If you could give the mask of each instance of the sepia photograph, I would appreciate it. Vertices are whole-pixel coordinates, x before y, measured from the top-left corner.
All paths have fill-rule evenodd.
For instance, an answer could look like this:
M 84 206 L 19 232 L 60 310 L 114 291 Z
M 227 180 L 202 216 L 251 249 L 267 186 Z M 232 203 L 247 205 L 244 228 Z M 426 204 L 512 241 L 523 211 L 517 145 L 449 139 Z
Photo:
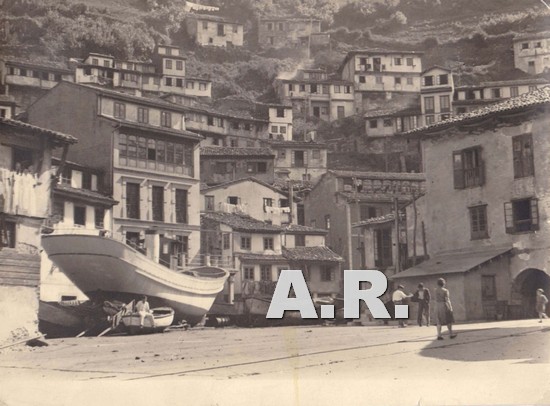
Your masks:
M 550 0 L 37 0 L 0 0 L 0 406 L 177 405 L 220 406 L 230 405 L 489 406 L 550 405 L 550 27 Z

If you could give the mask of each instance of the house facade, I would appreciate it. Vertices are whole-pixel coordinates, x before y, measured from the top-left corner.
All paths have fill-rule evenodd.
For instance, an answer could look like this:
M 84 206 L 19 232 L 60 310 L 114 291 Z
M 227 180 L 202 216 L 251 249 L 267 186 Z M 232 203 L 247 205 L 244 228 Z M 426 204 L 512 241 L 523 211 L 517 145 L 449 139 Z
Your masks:
M 526 79 L 486 82 L 482 82 L 478 85 L 470 86 L 461 86 L 455 88 L 454 97 L 452 104 L 454 114 L 460 114 L 467 113 L 490 104 L 497 103 L 510 98 L 519 96 L 529 92 L 534 91 L 550 84 L 548 80 L 541 78 L 524 78 Z
M 266 183 L 273 183 L 274 177 L 274 152 L 267 148 L 226 147 L 212 146 L 201 148 L 200 156 L 201 182 L 210 186 L 246 178 L 250 177 L 254 177 Z
M 235 270 L 233 284 L 229 283 L 218 298 L 218 310 L 225 305 L 234 305 L 233 308 L 224 307 L 227 314 L 242 314 L 247 312 L 245 300 L 251 297 L 259 297 L 270 300 L 280 273 L 283 269 L 298 269 L 302 270 L 313 297 L 324 296 L 336 296 L 341 289 L 342 277 L 340 269 L 341 258 L 324 245 L 324 238 L 326 231 L 298 225 L 279 226 L 260 221 L 242 214 L 218 212 L 207 212 L 202 214 L 203 240 L 203 254 L 224 258 L 233 258 Z
M 201 189 L 202 202 L 201 205 L 201 212 L 212 211 L 218 211 L 230 213 L 240 213 L 245 214 L 257 220 L 269 222 L 276 225 L 295 223 L 297 206 L 296 200 L 291 202 L 288 195 L 282 191 L 254 177 L 250 177 L 232 181 Z
M 327 156 L 328 148 L 326 144 L 314 140 L 306 141 L 270 141 L 268 145 L 275 155 L 274 170 L 276 179 L 287 181 L 300 181 L 315 182 L 327 171 Z
M 10 119 L 0 118 L 0 293 L 0 301 L 3 311 L 3 327 L 0 334 L 0 343 L 10 339 L 12 332 L 20 336 L 29 336 L 37 331 L 40 276 L 40 237 L 43 226 L 51 216 L 52 208 L 51 195 L 55 173 L 52 169 L 52 152 L 57 149 L 67 150 L 69 146 L 77 141 L 73 136 Z
M 286 79 L 279 79 L 276 87 L 279 97 L 283 103 L 292 103 L 294 112 L 305 117 L 316 117 L 329 122 L 339 119 L 347 117 L 354 114 L 354 103 L 355 99 L 353 82 L 334 79 L 329 79 L 325 71 L 318 69 L 303 69 L 298 71 L 294 78 Z
M 330 38 L 329 34 L 321 32 L 321 21 L 317 19 L 285 17 L 268 17 L 259 19 L 258 26 L 258 42 L 261 47 L 281 48 L 285 47 L 294 48 L 306 48 L 315 45 L 328 45 Z
M 382 92 L 389 98 L 395 93 L 419 93 L 421 86 L 422 60 L 422 53 L 414 51 L 396 51 L 371 49 L 373 50 L 357 50 L 349 52 L 340 66 L 339 71 L 343 80 L 353 82 L 355 87 L 356 107 L 362 106 L 363 93 Z
M 544 88 L 441 123 L 411 131 L 406 135 L 421 137 L 423 148 L 427 208 L 425 221 L 429 260 L 394 276 L 394 280 L 412 285 L 421 279 L 432 288 L 439 277 L 447 277 L 455 314 L 458 320 L 534 317 L 534 297 L 537 288 L 550 289 L 549 254 L 547 244 L 550 231 L 548 224 L 548 180 L 546 174 L 549 166 L 547 130 L 549 122 L 550 91 Z
M 178 265 L 184 266 L 198 255 L 200 247 L 200 205 L 199 148 L 200 136 L 186 130 L 183 112 L 170 103 L 138 97 L 97 87 L 63 82 L 29 108 L 28 115 L 30 122 L 43 124 L 53 128 L 65 129 L 79 134 L 79 146 L 67 157 L 72 161 L 103 173 L 103 184 L 97 187 L 120 203 L 113 207 L 113 237 L 139 249 L 156 262 L 169 266 L 171 256 L 178 256 Z
M 452 114 L 452 102 L 454 91 L 454 83 L 452 74 L 450 70 L 439 66 L 435 66 L 422 72 L 422 77 L 420 93 L 421 93 L 421 109 L 423 117 L 423 124 L 428 125 L 450 118 Z
M 195 41 L 198 45 L 205 46 L 217 46 L 221 47 L 236 46 L 243 46 L 244 40 L 243 25 L 239 23 L 230 21 L 222 17 L 213 15 L 201 14 L 189 14 L 185 21 L 187 32 Z
M 27 107 L 53 87 L 62 81 L 75 81 L 75 75 L 73 71 L 56 64 L 39 64 L 27 61 L 13 60 L 0 61 L 0 85 L 3 89 L 2 93 L 10 96 L 14 99 L 16 108 L 15 114 L 25 111 Z
M 363 269 L 368 263 L 377 262 L 391 274 L 395 268 L 397 255 L 395 247 L 388 247 L 386 242 L 391 235 L 385 234 L 380 236 L 379 250 L 375 250 L 378 256 L 366 258 L 374 248 L 365 245 L 364 239 L 360 230 L 353 228 L 355 224 L 369 219 L 385 216 L 395 211 L 396 203 L 399 211 L 415 197 L 424 192 L 424 175 L 413 173 L 389 173 L 350 171 L 328 170 L 307 195 L 304 202 L 306 224 L 312 227 L 325 228 L 328 232 L 326 242 L 327 246 L 345 259 L 345 269 Z M 406 243 L 398 248 L 406 252 Z M 384 249 L 381 244 L 386 244 Z
M 537 33 L 533 33 L 516 35 L 513 40 L 514 60 L 514 66 L 518 69 L 530 74 L 534 75 L 542 73 L 550 67 L 550 32 L 541 32 Z

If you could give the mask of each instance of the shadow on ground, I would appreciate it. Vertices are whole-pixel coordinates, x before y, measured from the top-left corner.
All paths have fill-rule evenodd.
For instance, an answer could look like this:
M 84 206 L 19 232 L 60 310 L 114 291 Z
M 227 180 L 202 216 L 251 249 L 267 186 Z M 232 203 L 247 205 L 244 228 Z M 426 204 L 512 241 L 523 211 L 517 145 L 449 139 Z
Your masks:
M 548 344 L 550 336 L 550 327 L 538 329 L 531 327 L 523 328 L 496 328 L 477 330 L 461 330 L 459 326 L 456 331 L 459 335 L 454 339 L 450 339 L 444 328 L 444 340 L 440 341 L 435 338 L 419 352 L 421 356 L 454 361 L 474 362 L 479 361 L 516 360 L 526 363 L 550 363 L 550 348 Z

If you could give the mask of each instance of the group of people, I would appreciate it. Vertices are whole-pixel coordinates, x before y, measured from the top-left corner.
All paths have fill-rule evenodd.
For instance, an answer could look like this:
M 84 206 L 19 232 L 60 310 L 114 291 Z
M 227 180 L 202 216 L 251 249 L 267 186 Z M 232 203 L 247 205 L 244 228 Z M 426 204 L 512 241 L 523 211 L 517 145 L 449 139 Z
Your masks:
M 435 301 L 436 307 L 435 312 L 437 331 L 437 340 L 443 340 L 442 330 L 442 326 L 446 325 L 451 339 L 455 338 L 457 334 L 453 332 L 454 315 L 450 297 L 449 290 L 445 288 L 446 282 L 443 278 L 439 278 L 437 282 L 438 286 L 435 291 Z M 413 294 L 405 294 L 403 285 L 398 285 L 397 289 L 393 292 L 392 301 L 394 305 L 403 304 L 407 298 L 414 302 L 418 303 L 417 321 L 419 326 L 423 326 L 424 318 L 427 326 L 430 326 L 430 305 L 431 297 L 430 290 L 419 282 L 417 291 Z M 536 292 L 536 309 L 539 319 L 539 323 L 542 323 L 542 319 L 549 318 L 546 314 L 546 306 L 548 300 L 544 293 L 543 289 L 539 288 Z M 399 327 L 406 327 L 407 325 L 403 319 L 398 319 Z
M 442 326 L 446 325 L 448 329 L 450 338 L 453 339 L 457 336 L 453 331 L 454 316 L 449 292 L 445 287 L 446 283 L 443 278 L 439 278 L 437 282 L 438 286 L 435 291 L 435 295 L 436 311 L 435 311 L 437 331 L 437 340 L 443 340 L 442 330 Z M 399 285 L 392 295 L 392 300 L 394 305 L 398 305 L 403 304 L 405 300 L 410 298 L 412 302 L 418 302 L 418 308 L 417 321 L 419 326 L 422 326 L 425 318 L 426 326 L 430 326 L 430 307 L 431 295 L 430 290 L 419 282 L 416 293 L 407 295 L 404 291 L 404 285 Z M 403 319 L 398 319 L 399 327 L 406 327 L 407 325 Z

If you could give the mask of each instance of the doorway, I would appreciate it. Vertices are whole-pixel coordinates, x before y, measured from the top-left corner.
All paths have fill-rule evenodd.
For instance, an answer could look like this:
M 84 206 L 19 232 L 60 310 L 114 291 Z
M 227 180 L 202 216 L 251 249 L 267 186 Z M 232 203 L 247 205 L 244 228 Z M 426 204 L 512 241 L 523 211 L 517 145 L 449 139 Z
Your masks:
M 542 270 L 531 268 L 523 271 L 515 278 L 512 290 L 512 297 L 521 303 L 521 314 L 517 315 L 523 318 L 535 318 L 537 315 L 535 308 L 536 298 L 536 290 L 540 288 L 544 290 L 546 295 L 548 295 L 550 290 L 550 276 Z

